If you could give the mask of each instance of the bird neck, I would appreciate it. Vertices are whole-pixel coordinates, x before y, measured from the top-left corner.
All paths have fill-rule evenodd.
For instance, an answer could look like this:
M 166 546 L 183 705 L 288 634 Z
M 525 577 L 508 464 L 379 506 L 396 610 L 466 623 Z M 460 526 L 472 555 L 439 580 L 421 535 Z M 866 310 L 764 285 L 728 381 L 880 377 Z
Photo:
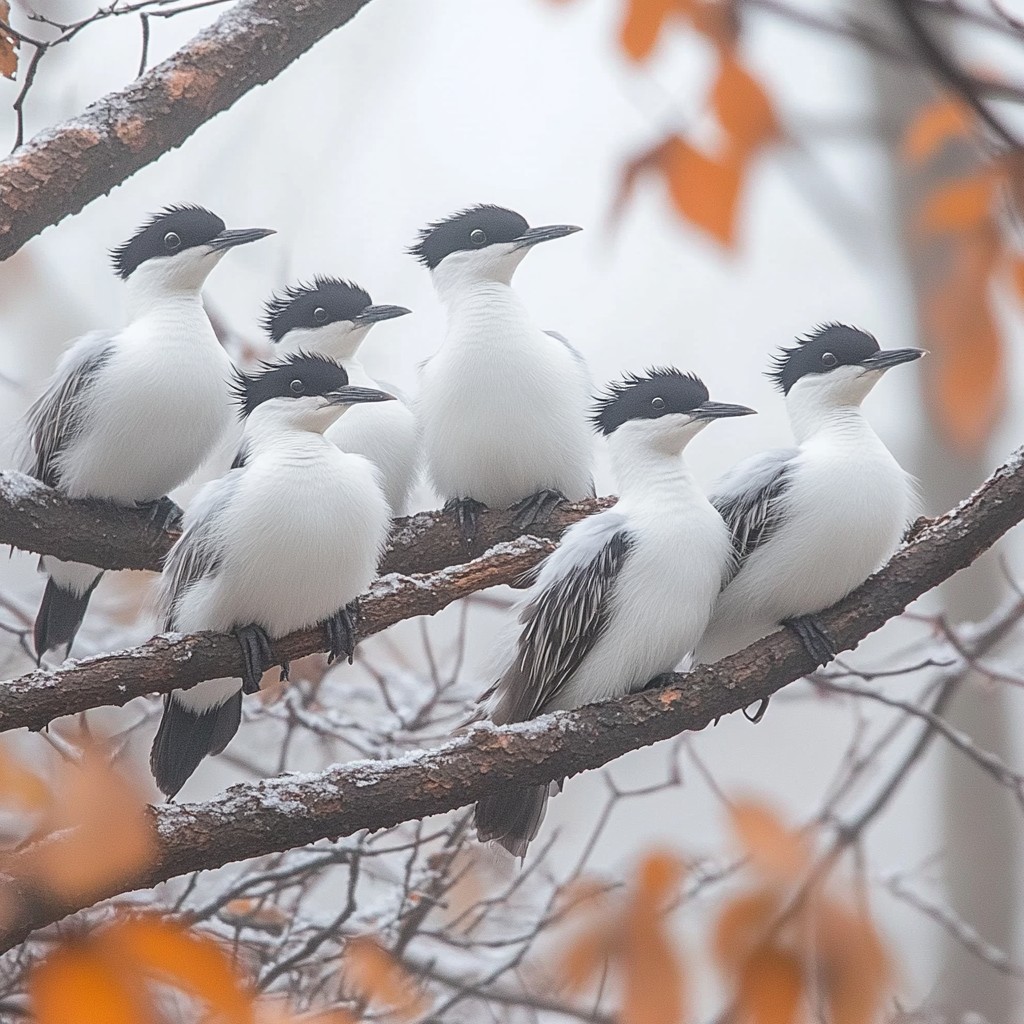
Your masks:
M 655 444 L 639 445 L 627 438 L 619 436 L 621 428 L 609 437 L 609 446 L 613 471 L 618 484 L 619 502 L 643 505 L 651 499 L 699 497 L 703 495 L 693 477 L 678 445 L 666 446 Z
M 794 437 L 798 444 L 802 444 L 816 436 L 833 434 L 841 436 L 870 434 L 874 437 L 874 432 L 863 415 L 860 405 L 855 403 L 843 404 L 822 400 L 820 396 L 804 393 L 787 396 L 787 409 Z
M 127 310 L 130 323 L 157 312 L 184 313 L 189 316 L 198 312 L 205 316 L 201 288 L 184 288 L 173 286 L 157 277 L 135 273 L 127 282 Z

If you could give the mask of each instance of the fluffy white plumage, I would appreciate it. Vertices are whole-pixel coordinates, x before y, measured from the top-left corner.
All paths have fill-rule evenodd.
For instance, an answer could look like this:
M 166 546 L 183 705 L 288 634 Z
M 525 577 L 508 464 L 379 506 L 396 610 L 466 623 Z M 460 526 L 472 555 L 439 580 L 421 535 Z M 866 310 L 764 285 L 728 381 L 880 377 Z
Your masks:
M 254 623 L 274 639 L 325 620 L 357 598 L 372 582 L 389 532 L 390 516 L 375 467 L 364 457 L 341 451 L 321 435 L 327 424 L 305 415 L 311 398 L 297 402 L 267 401 L 248 417 L 244 438 L 246 464 L 205 485 L 185 514 L 183 534 L 168 556 L 161 582 L 160 598 L 167 629 L 186 632 L 202 630 L 231 631 Z M 242 692 L 239 679 L 217 679 L 171 694 L 170 701 L 196 718 L 226 704 Z M 162 789 L 173 793 L 182 782 L 176 768 L 167 770 L 172 784 L 156 772 Z M 205 754 L 218 750 L 198 749 L 185 778 Z M 237 729 L 237 715 L 224 741 Z M 326 410 L 331 419 L 341 410 Z
M 431 273 L 447 314 L 446 334 L 439 350 L 423 367 L 417 412 L 421 427 L 427 467 L 432 484 L 443 500 L 471 498 L 493 507 L 507 507 L 545 489 L 559 491 L 572 501 L 592 495 L 593 440 L 585 419 L 592 385 L 584 362 L 564 342 L 539 329 L 510 283 L 515 269 L 528 249 L 494 245 L 480 251 L 451 253 Z
M 916 495 L 912 478 L 903 470 L 864 417 L 859 404 L 882 375 L 878 372 L 864 372 L 860 367 L 842 366 L 828 374 L 803 376 L 785 398 L 798 447 L 759 454 L 733 467 L 712 490 L 712 500 L 741 533 L 751 522 L 765 534 L 743 557 L 739 569 L 719 598 L 710 623 L 695 652 L 695 662 L 710 663 L 732 654 L 778 628 L 782 620 L 821 612 L 858 586 L 892 554 L 915 511 Z
M 370 327 L 341 322 L 314 329 L 296 329 L 289 332 L 278 345 L 284 351 L 319 352 L 339 362 L 347 370 L 351 384 L 379 388 L 396 395 L 396 401 L 354 407 L 328 429 L 325 436 L 343 451 L 364 456 L 378 467 L 384 492 L 393 516 L 407 515 L 410 493 L 418 481 L 421 467 L 420 437 L 415 415 L 409 403 L 390 386 L 369 377 L 358 357 L 358 350 Z

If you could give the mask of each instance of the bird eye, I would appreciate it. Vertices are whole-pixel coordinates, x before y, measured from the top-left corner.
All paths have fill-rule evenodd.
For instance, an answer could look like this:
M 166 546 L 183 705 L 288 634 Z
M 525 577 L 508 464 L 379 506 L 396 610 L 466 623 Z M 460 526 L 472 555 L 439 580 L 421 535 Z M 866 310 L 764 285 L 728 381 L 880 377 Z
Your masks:
M 481 246 L 487 243 L 487 234 L 481 229 L 477 228 L 472 230 L 469 236 L 472 243 L 477 246 Z
M 289 386 L 292 393 L 296 395 L 300 395 L 305 391 L 304 382 L 300 379 L 293 379 Z
M 176 232 L 170 231 L 165 234 L 163 239 L 165 247 L 168 251 L 173 251 L 179 248 L 181 244 L 180 236 Z
M 825 351 L 821 357 L 821 361 L 824 366 L 831 368 L 837 365 L 838 361 L 837 357 L 831 352 Z
M 651 404 L 652 408 L 656 410 L 660 410 L 664 409 L 665 403 L 664 399 L 660 397 L 656 397 L 652 399 Z
M 327 318 L 327 312 L 325 308 L 321 307 L 316 307 L 313 312 L 314 319 L 319 323 L 325 322 Z

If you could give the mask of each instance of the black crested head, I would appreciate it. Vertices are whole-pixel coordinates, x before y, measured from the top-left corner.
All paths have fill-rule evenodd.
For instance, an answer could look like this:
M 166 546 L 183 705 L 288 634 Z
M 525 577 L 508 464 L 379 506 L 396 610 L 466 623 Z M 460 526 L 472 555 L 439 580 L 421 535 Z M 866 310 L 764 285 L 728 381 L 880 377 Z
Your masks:
M 168 207 L 151 217 L 149 221 L 139 229 L 133 237 L 110 253 L 115 271 L 125 281 L 144 262 L 155 257 L 170 256 L 190 248 L 205 244 L 225 230 L 225 222 L 210 211 L 196 205 L 177 205 Z
M 851 326 L 835 323 L 826 323 L 819 326 L 806 336 L 797 339 L 797 345 L 792 348 L 784 348 L 773 357 L 772 367 L 766 374 L 784 394 L 788 394 L 797 381 L 806 375 L 813 374 L 820 375 L 842 366 L 858 365 L 866 358 L 879 351 L 879 344 L 872 335 Z
M 255 373 L 247 374 L 236 370 L 232 393 L 241 406 L 240 416 L 244 419 L 263 403 L 274 398 L 298 399 L 309 396 L 323 396 L 349 385 L 348 375 L 343 367 L 329 358 L 320 355 L 297 352 L 288 355 L 279 361 L 260 363 Z
M 419 240 L 407 251 L 431 270 L 435 270 L 445 257 L 455 252 L 481 249 L 491 244 L 512 242 L 520 238 L 529 228 L 528 222 L 519 214 L 511 210 L 493 205 L 476 205 L 431 224 L 420 232 Z
M 266 305 L 263 326 L 274 342 L 279 342 L 292 330 L 300 328 L 313 329 L 332 323 L 352 320 L 372 304 L 370 295 L 356 284 L 339 279 L 317 276 L 311 284 L 300 283 L 286 288 L 283 295 L 273 297 Z
M 623 380 L 610 383 L 604 394 L 597 397 L 591 419 L 599 432 L 609 435 L 626 422 L 638 419 L 653 419 L 673 413 L 688 414 L 709 400 L 709 392 L 703 382 L 694 375 L 685 373 L 673 367 L 653 367 L 646 370 L 644 375 L 627 375 Z

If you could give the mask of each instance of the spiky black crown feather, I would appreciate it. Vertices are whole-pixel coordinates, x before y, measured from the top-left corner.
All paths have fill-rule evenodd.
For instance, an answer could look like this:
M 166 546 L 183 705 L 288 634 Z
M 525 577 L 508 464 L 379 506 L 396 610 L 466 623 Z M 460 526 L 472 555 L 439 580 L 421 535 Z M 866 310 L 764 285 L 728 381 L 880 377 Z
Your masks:
M 253 373 L 248 374 L 236 369 L 231 386 L 233 396 L 240 406 L 240 417 L 244 419 L 263 403 L 274 398 L 298 399 L 308 396 L 325 395 L 349 384 L 348 374 L 341 365 L 322 355 L 294 352 L 278 360 L 261 362 Z
M 183 250 L 207 243 L 225 229 L 224 221 L 210 211 L 196 204 L 170 205 L 154 215 L 124 244 L 111 250 L 110 255 L 116 274 L 126 281 L 144 261 L 155 257 L 172 255 Z
M 795 338 L 797 345 L 789 348 L 783 347 L 771 357 L 771 363 L 766 375 L 783 394 L 788 394 L 793 385 L 802 377 L 809 374 L 822 374 L 843 365 L 855 365 L 880 349 L 877 340 L 870 334 L 857 328 L 837 322 L 828 322 L 817 325 L 809 334 Z
M 262 326 L 274 342 L 279 342 L 292 330 L 299 328 L 314 329 L 330 323 L 353 320 L 372 303 L 368 292 L 353 282 L 337 278 L 317 275 L 311 283 L 300 282 L 286 287 L 282 294 L 274 296 L 266 303 Z
M 636 419 L 651 419 L 673 413 L 688 413 L 709 400 L 709 392 L 703 382 L 696 376 L 673 367 L 650 367 L 642 375 L 628 374 L 621 380 L 609 383 L 603 393 L 596 398 L 591 419 L 597 430 L 608 436 L 626 422 Z
M 459 251 L 471 251 L 495 243 L 516 241 L 530 226 L 524 217 L 512 210 L 491 204 L 477 204 L 430 224 L 420 231 L 417 241 L 409 248 L 408 252 L 433 271 L 447 255 Z

